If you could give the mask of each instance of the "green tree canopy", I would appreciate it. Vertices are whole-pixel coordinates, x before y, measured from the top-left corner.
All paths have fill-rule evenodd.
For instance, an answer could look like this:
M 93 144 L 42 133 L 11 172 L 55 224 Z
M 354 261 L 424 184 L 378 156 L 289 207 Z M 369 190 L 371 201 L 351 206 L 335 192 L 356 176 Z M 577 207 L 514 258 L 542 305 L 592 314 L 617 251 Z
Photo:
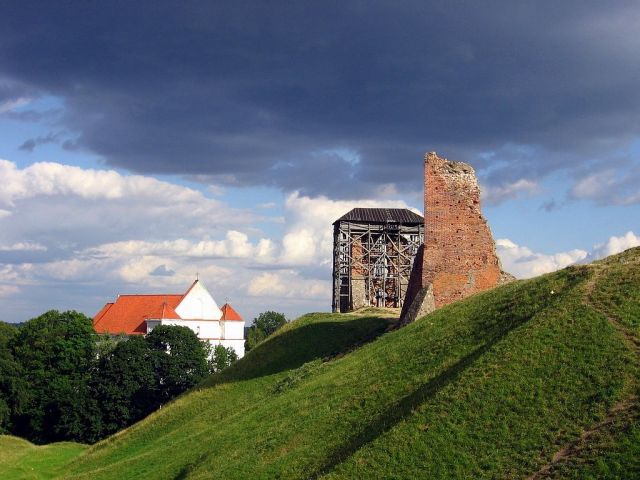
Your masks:
M 189 327 L 179 326 L 169 326 L 161 325 L 154 328 L 152 332 L 145 338 L 154 353 L 154 364 L 160 401 L 163 403 L 167 401 L 199 383 L 209 373 L 208 368 L 209 344 L 199 340 L 196 334 Z
M 14 412 L 20 407 L 23 397 L 23 383 L 21 380 L 21 372 L 18 364 L 15 360 L 9 348 L 9 343 L 13 337 L 17 334 L 17 330 L 13 325 L 0 321 L 0 433 L 6 433 L 10 431 L 11 427 L 11 418 Z
M 147 336 L 114 337 L 95 334 L 91 319 L 75 311 L 60 312 L 52 310 L 23 324 L 19 330 L 0 321 L 0 433 L 8 432 L 36 443 L 47 443 L 64 440 L 92 443 L 139 420 L 176 396 L 200 382 L 209 372 L 210 343 L 200 341 L 190 328 L 177 326 L 158 326 Z M 228 365 L 237 357 L 231 348 L 218 354 L 218 365 Z
M 155 378 L 153 353 L 143 336 L 132 336 L 128 339 L 117 342 L 113 348 L 99 358 L 96 374 L 93 379 L 92 386 L 95 397 L 98 401 L 101 414 L 101 436 L 109 435 L 144 417 L 158 406 L 157 389 L 157 383 Z
M 97 408 L 89 392 L 88 384 L 95 360 L 95 336 L 91 319 L 80 313 L 73 311 L 60 312 L 52 310 L 27 322 L 9 342 L 14 359 L 20 366 L 24 383 L 24 395 L 23 404 L 15 416 L 13 432 L 39 444 L 68 439 L 84 440 L 93 436 L 92 430 L 96 423 Z
M 216 345 L 213 350 L 213 354 L 210 363 L 210 369 L 212 372 L 216 372 L 220 371 L 229 366 L 236 361 L 237 361 L 238 357 L 235 351 L 232 347 L 225 347 L 222 345 Z
M 272 334 L 277 330 L 287 323 L 285 315 L 274 311 L 265 311 L 267 312 L 260 313 L 258 317 L 254 318 L 254 322 L 247 332 L 247 338 L 245 342 L 245 350 L 249 351 L 255 347 L 260 342 Z
M 0 348 L 5 348 L 8 346 L 8 342 L 17 334 L 18 330 L 13 324 L 0 321 Z
M 264 332 L 265 336 L 268 336 L 272 334 L 281 327 L 285 325 L 287 321 L 284 314 L 273 311 L 265 311 L 267 312 L 260 313 L 258 317 L 254 319 L 254 324 L 256 327 Z

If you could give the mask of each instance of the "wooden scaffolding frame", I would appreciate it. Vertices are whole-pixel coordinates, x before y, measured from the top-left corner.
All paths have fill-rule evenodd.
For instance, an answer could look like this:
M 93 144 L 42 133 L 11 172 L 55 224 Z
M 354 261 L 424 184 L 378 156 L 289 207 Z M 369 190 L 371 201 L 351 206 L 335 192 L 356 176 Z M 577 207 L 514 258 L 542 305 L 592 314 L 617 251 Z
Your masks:
M 375 223 L 360 221 L 339 221 L 334 224 L 333 272 L 333 291 L 332 308 L 333 312 L 342 312 L 354 310 L 353 293 L 353 281 L 356 276 L 364 278 L 365 294 L 368 305 L 402 307 L 403 302 L 417 250 L 424 242 L 424 223 L 405 225 L 397 222 Z M 391 300 L 387 287 L 394 288 Z

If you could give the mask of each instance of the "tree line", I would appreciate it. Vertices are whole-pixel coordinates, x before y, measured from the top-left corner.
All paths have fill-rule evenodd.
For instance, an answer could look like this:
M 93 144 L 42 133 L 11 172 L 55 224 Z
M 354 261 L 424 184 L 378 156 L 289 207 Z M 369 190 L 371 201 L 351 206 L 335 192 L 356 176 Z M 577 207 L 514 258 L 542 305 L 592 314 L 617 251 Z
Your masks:
M 276 331 L 287 323 L 285 315 L 274 311 L 267 311 L 259 314 L 255 319 L 252 326 L 246 331 L 245 352 L 247 352 L 254 348 L 259 343 L 271 335 Z
M 159 326 L 146 336 L 134 336 L 118 338 L 98 335 L 94 332 L 91 319 L 75 311 L 60 312 L 52 310 L 23 324 L 19 329 L 0 321 L 0 433 L 9 433 L 40 444 L 66 440 L 92 443 L 138 421 L 176 396 L 199 383 L 204 377 L 231 364 L 237 357 L 233 349 L 216 346 L 212 356 L 208 342 L 201 341 L 187 326 Z

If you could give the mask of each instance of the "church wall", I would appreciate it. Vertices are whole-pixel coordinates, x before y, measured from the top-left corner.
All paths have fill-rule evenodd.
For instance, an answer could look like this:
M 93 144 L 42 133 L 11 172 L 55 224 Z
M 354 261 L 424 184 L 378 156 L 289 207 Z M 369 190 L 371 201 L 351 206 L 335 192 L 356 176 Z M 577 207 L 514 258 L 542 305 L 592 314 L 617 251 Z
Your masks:
M 222 312 L 212 297 L 199 280 L 193 286 L 182 301 L 175 309 L 176 313 L 183 319 L 194 319 L 219 320 L 222 316 Z

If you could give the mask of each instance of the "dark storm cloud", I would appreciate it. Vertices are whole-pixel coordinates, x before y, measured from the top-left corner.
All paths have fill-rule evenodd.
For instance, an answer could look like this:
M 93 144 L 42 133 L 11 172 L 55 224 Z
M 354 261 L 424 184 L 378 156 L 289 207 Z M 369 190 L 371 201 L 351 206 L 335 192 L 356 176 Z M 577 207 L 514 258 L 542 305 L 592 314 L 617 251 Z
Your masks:
M 51 132 L 46 135 L 28 139 L 21 144 L 18 148 L 25 151 L 33 152 L 36 147 L 40 145 L 49 144 L 60 144 L 63 132 L 57 132 L 55 133 Z
M 0 74 L 25 89 L 64 97 L 67 110 L 65 126 L 78 134 L 76 146 L 99 153 L 108 164 L 146 173 L 175 173 L 218 177 L 239 185 L 275 185 L 284 189 L 351 197 L 392 181 L 404 188 L 419 188 L 420 159 L 425 150 L 436 150 L 451 158 L 473 161 L 489 184 L 541 177 L 559 169 L 594 168 L 607 159 L 607 152 L 622 149 L 640 133 L 640 75 L 638 22 L 640 9 L 635 2 L 587 2 L 578 0 L 562 2 L 266 2 L 192 3 L 140 2 L 14 3 L 4 9 L 0 24 Z M 358 164 L 331 151 L 356 152 Z

